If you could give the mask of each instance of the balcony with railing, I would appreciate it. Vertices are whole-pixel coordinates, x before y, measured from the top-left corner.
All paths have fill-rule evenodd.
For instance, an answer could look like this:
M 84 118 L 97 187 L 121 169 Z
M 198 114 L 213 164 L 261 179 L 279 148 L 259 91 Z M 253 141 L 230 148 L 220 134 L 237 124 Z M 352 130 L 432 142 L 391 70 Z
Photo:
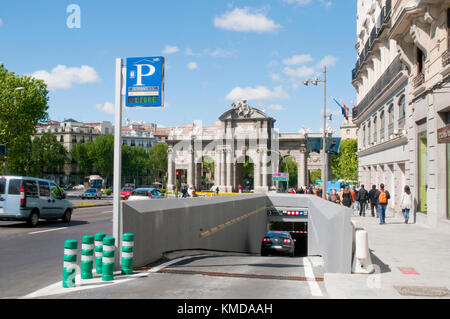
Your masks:
M 445 67 L 450 64 L 450 49 L 447 49 L 442 56 L 442 67 Z
M 382 9 L 376 24 L 370 32 L 370 36 L 367 40 L 357 61 L 355 67 L 352 71 L 352 81 L 356 79 L 358 73 L 367 56 L 371 50 L 377 38 L 380 34 L 384 27 L 386 22 L 389 20 L 391 13 L 391 0 L 387 0 L 385 5 Z
M 414 76 L 413 83 L 413 88 L 415 89 L 417 88 L 425 82 L 424 79 L 425 81 L 424 73 L 420 72 L 415 78 Z
M 366 110 L 375 99 L 383 90 L 404 68 L 403 64 L 398 56 L 386 70 L 383 74 L 378 80 L 372 88 L 366 95 L 362 101 L 358 104 L 357 109 L 356 116 L 353 117 L 354 119 Z

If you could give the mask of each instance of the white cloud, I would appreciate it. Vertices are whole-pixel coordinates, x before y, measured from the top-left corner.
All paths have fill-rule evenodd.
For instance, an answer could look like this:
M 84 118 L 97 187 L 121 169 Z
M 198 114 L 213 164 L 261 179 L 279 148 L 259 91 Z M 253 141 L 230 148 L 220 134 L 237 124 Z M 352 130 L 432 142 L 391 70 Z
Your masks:
M 171 54 L 175 53 L 179 51 L 179 48 L 176 46 L 174 46 L 166 45 L 163 51 L 163 54 Z
M 333 56 L 325 56 L 317 65 L 318 68 L 323 68 L 325 66 L 330 67 L 334 66 L 338 62 L 338 58 L 337 58 Z
M 286 0 L 284 1 L 290 4 L 295 3 L 301 6 L 307 5 L 308 4 L 312 2 L 312 0 Z
M 218 48 L 218 49 L 213 50 L 207 49 L 205 49 L 205 54 L 210 56 L 213 57 L 230 57 L 234 55 L 235 54 L 231 51 L 226 50 Z
M 195 56 L 199 54 L 195 54 L 192 50 L 193 49 L 188 48 L 185 50 L 185 54 L 188 56 Z
M 314 61 L 310 54 L 303 54 L 301 55 L 295 55 L 289 58 L 284 59 L 283 62 L 286 65 L 299 65 Z
M 110 102 L 106 102 L 103 104 L 96 104 L 96 108 L 100 111 L 105 113 L 113 115 L 115 110 L 115 106 Z
M 255 32 L 260 33 L 267 32 L 271 32 L 275 31 L 281 27 L 273 21 L 269 19 L 261 12 L 256 11 L 246 7 L 247 8 L 236 8 L 233 10 L 225 13 L 218 17 L 215 17 L 214 22 L 214 26 L 222 29 L 240 32 Z
M 266 100 L 281 99 L 285 99 L 289 98 L 288 93 L 281 87 L 283 86 L 278 86 L 271 90 L 263 86 L 257 86 L 253 88 L 249 87 L 245 88 L 237 87 L 232 90 L 226 97 L 229 100 L 234 101 L 246 99 L 247 100 L 254 100 L 259 101 Z
M 313 2 L 313 0 L 284 0 L 285 2 L 290 4 L 294 4 L 294 3 L 300 6 L 305 6 Z M 326 8 L 330 8 L 332 5 L 332 1 L 328 0 L 318 0 L 319 3 Z
M 272 110 L 279 111 L 281 111 L 285 109 L 284 106 L 276 104 L 272 105 L 269 105 L 268 108 Z
M 305 66 L 301 66 L 297 68 L 285 67 L 282 72 L 292 78 L 306 78 L 311 76 L 315 74 L 316 70 L 312 67 Z
M 195 62 L 191 62 L 187 64 L 188 69 L 193 70 L 197 69 L 198 68 L 198 64 Z
M 34 72 L 31 76 L 35 78 L 44 80 L 47 84 L 49 90 L 54 91 L 60 89 L 66 89 L 70 88 L 75 84 L 83 84 L 92 83 L 100 81 L 100 79 L 95 69 L 89 66 L 85 65 L 78 67 L 68 67 L 64 65 L 58 65 L 49 72 L 45 70 L 41 70 Z
M 271 74 L 271 77 L 272 81 L 277 82 L 281 81 L 282 80 L 280 75 L 276 73 L 277 74 Z

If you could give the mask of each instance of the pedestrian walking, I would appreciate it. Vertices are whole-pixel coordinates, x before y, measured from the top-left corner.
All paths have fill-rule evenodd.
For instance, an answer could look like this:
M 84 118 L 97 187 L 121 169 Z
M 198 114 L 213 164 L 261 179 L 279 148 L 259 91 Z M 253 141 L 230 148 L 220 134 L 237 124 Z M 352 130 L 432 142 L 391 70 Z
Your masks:
M 216 196 L 219 196 L 219 186 L 217 186 L 216 189 Z
M 344 188 L 341 188 L 338 194 L 340 203 L 344 202 L 343 201 L 343 196 Z
M 378 190 L 376 198 L 377 198 L 378 210 L 379 215 L 380 219 L 380 224 L 385 224 L 386 210 L 390 196 L 389 192 L 388 191 L 384 189 L 384 184 L 380 184 L 380 189 Z
M 357 193 L 356 195 L 356 199 L 359 204 L 360 209 L 359 214 L 361 216 L 365 217 L 366 204 L 368 200 L 368 193 L 366 189 L 365 191 L 364 185 L 361 185 L 360 189 Z
M 404 192 L 402 193 L 401 202 L 402 215 L 403 214 L 405 220 L 405 224 L 407 224 L 409 220 L 409 217 L 410 211 L 412 207 L 412 197 L 410 189 L 408 185 L 407 184 L 404 188 Z
M 379 217 L 378 213 L 377 204 L 377 200 L 376 195 L 378 191 L 376 188 L 376 185 L 372 185 L 372 189 L 370 190 L 368 195 L 369 197 L 369 202 L 371 210 L 371 216 L 374 217 L 375 217 L 375 215 L 374 211 L 376 212 L 376 216 L 377 218 Z
M 330 196 L 329 197 L 329 201 L 334 202 L 332 203 L 337 203 L 339 201 L 340 203 L 339 198 L 339 196 L 336 191 L 336 189 L 332 189 L 332 192 Z
M 305 192 L 305 191 L 302 186 L 301 186 L 298 192 L 300 194 L 304 194 Z
M 187 186 L 183 186 L 182 189 L 182 198 L 186 198 L 187 196 Z
M 242 192 L 242 186 L 240 185 L 238 185 L 238 190 L 240 195 Z
M 350 190 L 353 202 L 353 206 L 354 210 L 357 210 L 358 212 L 359 208 L 358 201 L 356 199 L 357 191 L 355 186 L 352 186 Z
M 350 208 L 353 202 L 353 201 L 351 193 L 349 186 L 346 186 L 343 192 L 343 197 L 342 204 L 345 206 Z

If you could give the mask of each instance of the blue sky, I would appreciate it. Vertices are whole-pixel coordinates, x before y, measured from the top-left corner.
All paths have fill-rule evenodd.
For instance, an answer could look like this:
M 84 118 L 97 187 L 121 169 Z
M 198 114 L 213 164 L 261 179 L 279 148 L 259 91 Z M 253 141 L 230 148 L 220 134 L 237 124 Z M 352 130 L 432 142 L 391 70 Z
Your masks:
M 321 67 L 324 62 L 328 65 L 327 103 L 329 112 L 335 113 L 331 126 L 336 129 L 343 118 L 338 107 L 329 96 L 341 97 L 348 105 L 355 99 L 355 91 L 351 84 L 351 71 L 356 60 L 354 45 L 356 41 L 356 2 L 347 0 L 273 0 L 269 1 L 175 0 L 156 1 L 142 0 L 119 1 L 115 0 L 60 0 L 30 1 L 1 1 L 0 6 L 0 61 L 10 71 L 42 78 L 50 85 L 49 115 L 52 120 L 71 118 L 85 122 L 114 121 L 114 115 L 110 113 L 113 107 L 115 82 L 115 58 L 161 56 L 166 57 L 165 101 L 167 107 L 160 109 L 124 109 L 124 118 L 157 123 L 166 126 L 175 126 L 200 120 L 206 125 L 213 125 L 220 115 L 229 109 L 233 101 L 246 96 L 251 106 L 264 110 L 278 121 L 274 124 L 283 132 L 296 132 L 303 126 L 318 132 L 322 125 L 322 85 L 304 87 L 302 81 L 307 78 L 321 77 Z M 66 11 L 69 4 L 76 4 L 80 7 L 81 28 L 69 28 L 66 23 L 69 15 Z

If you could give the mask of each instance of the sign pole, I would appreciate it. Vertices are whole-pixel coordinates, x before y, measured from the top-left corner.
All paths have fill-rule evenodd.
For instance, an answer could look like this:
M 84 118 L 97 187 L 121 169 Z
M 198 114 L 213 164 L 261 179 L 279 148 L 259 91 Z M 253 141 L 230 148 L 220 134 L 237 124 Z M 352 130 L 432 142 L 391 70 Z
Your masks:
M 120 269 L 119 256 L 119 250 L 121 238 L 121 229 L 122 225 L 121 214 L 121 202 L 120 198 L 121 182 L 121 150 L 122 146 L 121 139 L 122 111 L 122 74 L 123 60 L 120 58 L 116 58 L 116 71 L 115 94 L 115 117 L 114 140 L 114 160 L 113 195 L 113 236 L 115 239 L 115 246 L 116 250 L 115 259 L 115 268 Z

